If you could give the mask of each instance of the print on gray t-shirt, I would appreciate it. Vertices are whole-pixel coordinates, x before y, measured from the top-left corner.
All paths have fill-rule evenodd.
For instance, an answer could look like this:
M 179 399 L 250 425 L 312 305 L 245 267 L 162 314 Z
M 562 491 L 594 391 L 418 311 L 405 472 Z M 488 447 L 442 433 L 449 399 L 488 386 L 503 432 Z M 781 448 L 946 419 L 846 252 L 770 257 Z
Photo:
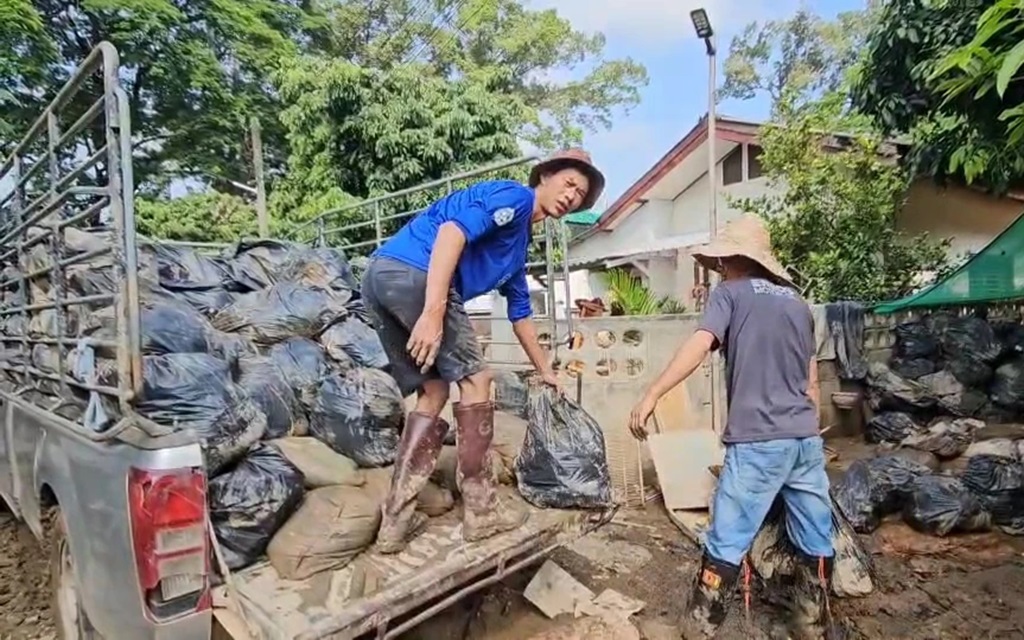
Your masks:
M 698 328 L 712 333 L 722 348 L 726 363 L 726 380 L 728 413 L 723 442 L 734 443 L 814 436 L 818 434 L 818 415 L 808 393 L 809 365 L 814 349 L 813 320 L 809 306 L 794 290 L 761 279 L 742 279 L 722 282 L 712 292 Z

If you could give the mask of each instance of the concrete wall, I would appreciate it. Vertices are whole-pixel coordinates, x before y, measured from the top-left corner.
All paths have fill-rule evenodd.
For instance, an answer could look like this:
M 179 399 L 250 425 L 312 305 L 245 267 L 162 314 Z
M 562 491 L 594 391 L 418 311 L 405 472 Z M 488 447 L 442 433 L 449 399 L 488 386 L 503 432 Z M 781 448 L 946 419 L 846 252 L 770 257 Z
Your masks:
M 1011 198 L 998 198 L 963 187 L 955 186 L 943 188 L 928 180 L 921 180 L 913 184 L 908 193 L 907 201 L 898 218 L 898 227 L 906 233 L 917 234 L 926 232 L 936 238 L 952 238 L 950 255 L 956 257 L 966 252 L 976 252 L 985 246 L 997 235 L 1007 228 L 1024 210 L 1024 203 Z
M 656 240 L 664 237 L 670 233 L 673 213 L 673 202 L 665 200 L 649 200 L 611 232 L 598 231 L 581 242 L 569 248 L 569 263 L 591 262 L 605 260 L 611 257 L 626 255 L 642 251 Z

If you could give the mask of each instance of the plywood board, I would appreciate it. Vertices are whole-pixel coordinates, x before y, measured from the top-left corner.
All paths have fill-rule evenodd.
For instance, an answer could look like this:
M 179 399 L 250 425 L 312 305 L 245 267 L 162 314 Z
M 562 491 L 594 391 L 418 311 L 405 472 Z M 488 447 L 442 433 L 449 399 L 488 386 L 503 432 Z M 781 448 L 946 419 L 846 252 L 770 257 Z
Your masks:
M 724 450 L 717 435 L 709 429 L 688 429 L 649 435 L 648 442 L 666 507 L 670 511 L 681 509 L 699 509 L 706 508 L 715 485 L 715 478 L 708 467 L 723 464 Z
M 655 409 L 655 417 L 658 427 L 663 431 L 676 431 L 694 424 L 695 419 L 690 410 L 689 395 L 685 385 L 679 384 L 659 400 Z

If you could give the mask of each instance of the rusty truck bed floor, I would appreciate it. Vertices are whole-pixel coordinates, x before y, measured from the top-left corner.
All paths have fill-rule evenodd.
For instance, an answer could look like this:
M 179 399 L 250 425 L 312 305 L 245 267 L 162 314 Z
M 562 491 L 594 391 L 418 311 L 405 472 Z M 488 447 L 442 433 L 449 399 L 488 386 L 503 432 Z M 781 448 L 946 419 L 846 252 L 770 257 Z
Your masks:
M 336 571 L 322 573 L 301 581 L 283 581 L 269 564 L 264 562 L 233 574 L 236 597 L 250 623 L 258 625 L 269 638 L 316 638 L 344 632 L 359 634 L 373 630 L 381 623 L 401 615 L 478 577 L 490 574 L 498 567 L 511 567 L 518 560 L 559 542 L 576 538 L 595 515 L 582 512 L 533 509 L 507 491 L 506 498 L 519 500 L 531 515 L 521 529 L 471 544 L 464 544 L 457 512 L 431 519 L 425 530 L 412 541 L 405 552 L 394 556 L 383 556 L 371 551 L 364 553 L 348 566 Z M 352 597 L 354 583 L 364 585 L 364 595 Z

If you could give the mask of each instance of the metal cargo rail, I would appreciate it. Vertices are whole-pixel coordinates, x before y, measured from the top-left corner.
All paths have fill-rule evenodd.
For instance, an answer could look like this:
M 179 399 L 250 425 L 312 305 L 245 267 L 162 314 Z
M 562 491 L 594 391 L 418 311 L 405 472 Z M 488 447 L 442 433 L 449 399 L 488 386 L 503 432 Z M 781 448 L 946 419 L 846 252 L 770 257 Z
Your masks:
M 53 412 L 88 393 L 97 393 L 115 400 L 123 417 L 118 424 L 100 434 L 58 417 L 94 441 L 113 438 L 131 423 L 138 423 L 130 405 L 142 388 L 142 364 L 140 351 L 138 258 L 135 239 L 129 98 L 119 82 L 119 53 L 106 41 L 95 48 L 74 72 L 0 167 L 0 288 L 3 298 L 0 308 L 0 340 L 3 344 L 0 366 L 9 384 L 5 390 Z M 90 339 L 90 345 L 116 351 L 116 371 L 112 380 L 101 383 L 79 380 L 67 370 L 68 353 L 78 345 L 77 321 L 90 312 L 108 307 L 113 309 L 114 336 L 110 339 Z M 84 286 L 84 273 L 106 271 L 101 286 Z M 87 246 L 72 241 L 74 234 L 102 225 L 102 231 L 77 238 L 88 238 Z

